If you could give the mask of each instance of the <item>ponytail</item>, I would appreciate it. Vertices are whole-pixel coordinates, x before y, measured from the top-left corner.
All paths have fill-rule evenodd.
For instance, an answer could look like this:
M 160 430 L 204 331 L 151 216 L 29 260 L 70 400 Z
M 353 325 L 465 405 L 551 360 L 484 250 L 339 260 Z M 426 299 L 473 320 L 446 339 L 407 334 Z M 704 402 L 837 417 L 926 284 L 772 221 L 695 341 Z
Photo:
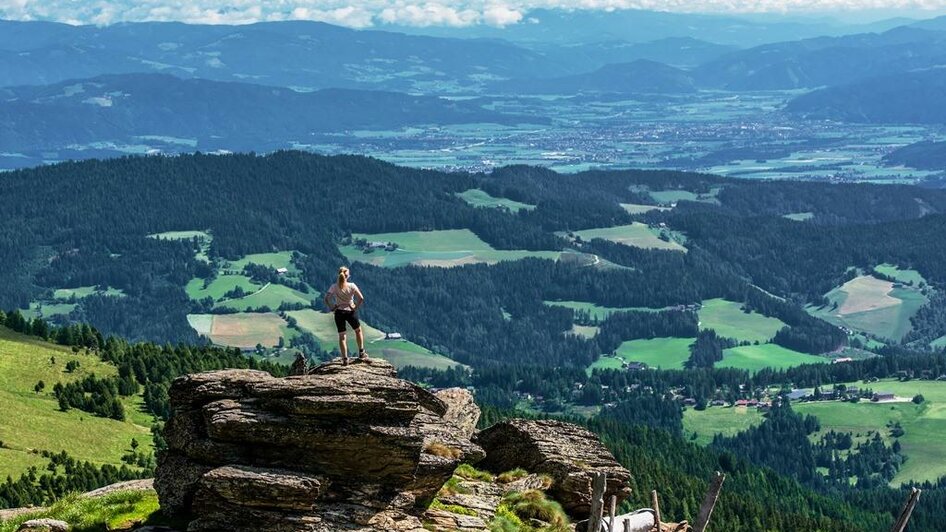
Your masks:
M 339 289 L 344 289 L 347 283 L 347 274 L 349 270 L 346 266 L 341 266 L 338 270 L 337 285 Z

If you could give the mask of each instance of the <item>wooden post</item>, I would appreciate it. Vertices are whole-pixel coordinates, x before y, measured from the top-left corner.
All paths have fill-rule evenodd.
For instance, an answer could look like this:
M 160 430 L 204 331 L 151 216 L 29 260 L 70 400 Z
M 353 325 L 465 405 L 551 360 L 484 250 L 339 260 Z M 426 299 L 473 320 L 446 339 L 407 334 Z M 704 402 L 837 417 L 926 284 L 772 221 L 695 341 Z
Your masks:
M 614 525 L 615 525 L 616 507 L 616 495 L 612 495 L 610 499 L 609 512 L 609 523 L 608 528 L 609 532 L 615 532 Z
M 906 528 L 922 491 L 914 487 L 909 494 L 899 517 L 895 522 L 890 532 L 903 532 Z
M 604 504 L 604 497 L 606 489 L 606 482 L 607 478 L 605 473 L 601 472 L 596 474 L 592 483 L 592 496 L 590 512 L 590 516 L 588 524 L 588 532 L 600 532 L 603 520 Z
M 630 521 L 626 520 L 623 523 L 623 532 L 630 532 Z
M 725 479 L 725 475 L 717 471 L 711 480 L 704 499 L 698 513 L 694 528 L 694 532 L 705 532 L 708 525 L 715 506 L 718 500 L 722 485 Z
M 661 516 L 659 507 L 658 494 L 656 490 L 653 490 L 651 495 L 652 497 L 652 506 L 654 511 L 655 517 L 655 531 L 660 532 L 661 528 Z

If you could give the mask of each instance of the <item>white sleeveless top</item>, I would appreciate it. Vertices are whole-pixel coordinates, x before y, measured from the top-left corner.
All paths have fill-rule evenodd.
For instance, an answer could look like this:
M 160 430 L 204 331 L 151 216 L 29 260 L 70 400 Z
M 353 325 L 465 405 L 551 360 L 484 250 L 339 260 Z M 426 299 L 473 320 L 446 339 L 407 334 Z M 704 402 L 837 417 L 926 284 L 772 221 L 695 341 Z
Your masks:
M 350 311 L 354 309 L 354 297 L 358 290 L 358 288 L 356 284 L 352 282 L 347 282 L 344 288 L 339 288 L 338 283 L 333 283 L 326 293 L 335 298 L 336 306 L 338 310 Z

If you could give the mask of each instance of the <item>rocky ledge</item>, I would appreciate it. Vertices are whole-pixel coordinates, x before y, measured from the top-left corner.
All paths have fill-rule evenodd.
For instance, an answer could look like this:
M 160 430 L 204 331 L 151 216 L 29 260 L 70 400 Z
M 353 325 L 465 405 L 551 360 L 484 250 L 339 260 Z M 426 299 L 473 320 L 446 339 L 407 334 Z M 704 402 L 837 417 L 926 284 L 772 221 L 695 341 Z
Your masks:
M 327 532 L 341 530 L 384 531 L 420 531 L 431 528 L 443 528 L 449 516 L 431 514 L 428 506 L 460 463 L 481 463 L 495 470 L 522 468 L 545 475 L 552 485 L 550 491 L 576 519 L 584 517 L 591 495 L 590 474 L 604 470 L 612 480 L 608 490 L 622 498 L 627 494 L 626 482 L 630 476 L 592 434 L 568 423 L 515 421 L 500 424 L 475 436 L 475 427 L 480 413 L 470 393 L 459 388 L 432 393 L 397 377 L 392 365 L 375 358 L 368 363 L 321 365 L 308 375 L 278 378 L 253 370 L 226 370 L 184 376 L 175 380 L 169 392 L 173 411 L 164 431 L 169 449 L 160 454 L 154 485 L 165 513 L 188 521 L 188 530 Z M 462 529 L 484 529 L 502 492 L 479 486 L 485 502 L 479 506 Z M 464 503 L 460 496 L 449 504 Z

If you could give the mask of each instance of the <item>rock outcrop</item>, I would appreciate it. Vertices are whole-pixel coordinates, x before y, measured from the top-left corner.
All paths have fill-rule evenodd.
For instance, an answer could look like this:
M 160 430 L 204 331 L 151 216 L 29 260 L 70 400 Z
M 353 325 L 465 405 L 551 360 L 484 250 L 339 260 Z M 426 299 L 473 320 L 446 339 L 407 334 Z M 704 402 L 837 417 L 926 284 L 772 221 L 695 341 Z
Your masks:
M 574 519 L 586 519 L 589 515 L 592 496 L 592 481 L 596 473 L 603 472 L 607 475 L 606 501 L 614 494 L 620 503 L 630 495 L 629 481 L 631 477 L 630 472 L 621 466 L 593 433 L 575 425 L 563 422 L 547 420 L 534 421 L 517 419 L 499 423 L 477 434 L 474 439 L 486 452 L 486 458 L 477 465 L 495 472 L 521 468 L 534 473 L 546 474 L 553 479 L 553 484 L 548 491 Z
M 175 380 L 170 390 L 172 414 L 164 430 L 169 449 L 160 456 L 154 485 L 166 514 L 192 517 L 188 529 L 245 531 L 424 530 L 416 514 L 436 493 L 461 461 L 477 461 L 484 452 L 469 440 L 479 414 L 470 394 L 460 390 L 442 391 L 445 401 L 417 386 L 397 378 L 392 365 L 374 358 L 370 363 L 326 364 L 306 375 L 277 379 L 262 371 L 226 370 L 185 376 Z

